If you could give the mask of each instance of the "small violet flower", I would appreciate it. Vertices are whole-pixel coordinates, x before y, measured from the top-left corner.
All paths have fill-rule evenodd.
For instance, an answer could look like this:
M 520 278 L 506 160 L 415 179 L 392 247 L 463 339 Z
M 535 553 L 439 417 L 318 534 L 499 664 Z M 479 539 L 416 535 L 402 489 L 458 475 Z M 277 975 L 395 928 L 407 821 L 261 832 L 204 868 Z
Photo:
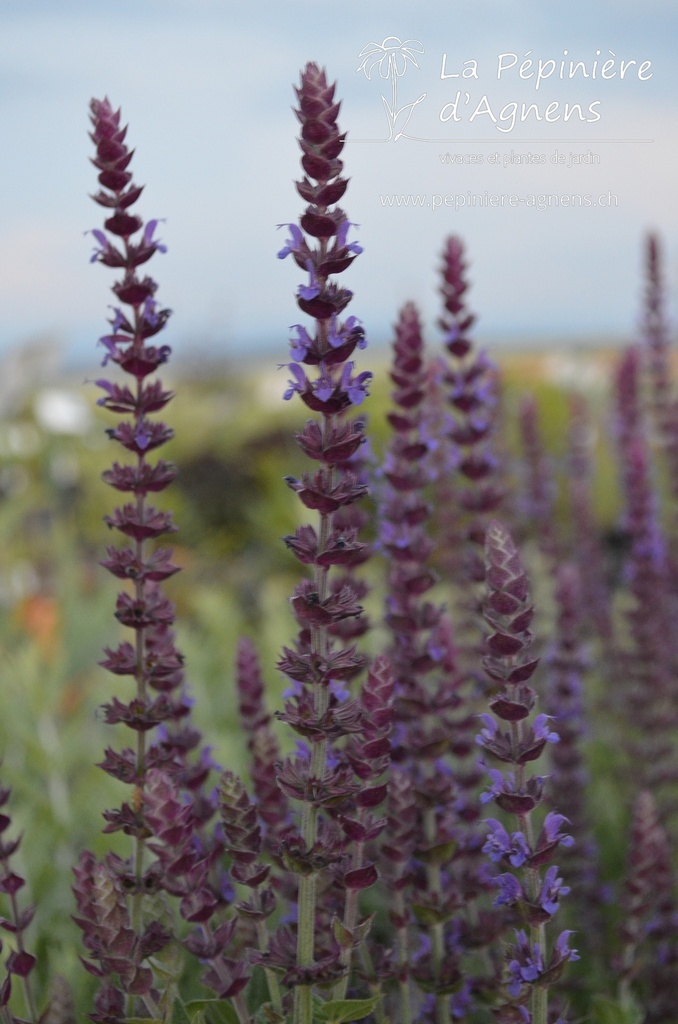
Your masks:
M 532 731 L 537 740 L 543 739 L 547 742 L 553 743 L 557 743 L 561 740 L 559 734 L 548 729 L 547 723 L 552 716 L 544 714 L 538 714 L 535 718 L 532 724 Z
M 503 905 L 511 906 L 524 899 L 524 894 L 521 885 L 514 875 L 507 873 L 497 876 L 493 879 L 499 888 L 499 893 L 494 902 L 495 907 Z
M 504 858 L 508 859 L 512 866 L 518 867 L 525 863 L 530 855 L 530 850 L 524 836 L 521 832 L 514 832 L 511 836 L 497 819 L 487 818 L 484 823 L 489 827 L 490 831 L 482 851 L 487 854 L 493 862 L 498 862 Z
M 523 930 L 516 931 L 517 945 L 513 947 L 515 957 L 509 962 L 508 967 L 510 978 L 508 985 L 509 994 L 514 998 L 518 997 L 523 984 L 534 982 L 543 971 L 544 965 L 540 945 L 536 943 L 530 948 L 526 934 Z
M 554 865 L 549 867 L 545 875 L 539 898 L 539 904 L 548 914 L 553 915 L 558 911 L 560 895 L 566 896 L 571 889 L 567 886 L 562 885 L 562 878 L 557 878 L 558 868 Z
M 340 224 L 336 236 L 336 241 L 337 247 L 346 247 L 348 251 L 352 252 L 357 255 L 363 252 L 362 247 L 356 242 L 346 244 L 346 239 L 350 226 L 356 227 L 360 226 L 345 219 Z
M 281 250 L 277 253 L 277 259 L 284 259 L 290 254 L 300 249 L 303 243 L 303 233 L 296 224 L 289 223 L 287 224 L 278 224 L 276 228 L 287 227 L 290 233 L 291 237 L 285 240 L 285 244 Z
M 542 827 L 543 836 L 547 844 L 551 845 L 557 843 L 565 847 L 569 847 L 573 846 L 575 842 L 574 838 L 570 835 L 561 831 L 561 825 L 565 823 L 569 823 L 565 816 L 551 810 L 545 817 Z
M 303 361 L 311 347 L 311 339 L 305 327 L 300 324 L 291 325 L 291 330 L 296 330 L 297 334 L 296 340 L 292 338 L 290 341 L 292 358 L 298 362 Z
M 309 259 L 306 264 L 310 277 L 310 281 L 308 285 L 300 285 L 297 290 L 297 296 L 308 301 L 315 298 L 320 294 L 320 288 L 316 274 L 311 260 Z

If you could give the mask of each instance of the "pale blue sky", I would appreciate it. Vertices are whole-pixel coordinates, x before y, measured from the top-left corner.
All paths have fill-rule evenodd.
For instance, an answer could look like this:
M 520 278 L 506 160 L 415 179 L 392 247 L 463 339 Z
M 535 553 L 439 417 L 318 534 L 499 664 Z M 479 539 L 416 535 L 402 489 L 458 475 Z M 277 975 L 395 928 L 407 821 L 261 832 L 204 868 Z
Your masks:
M 260 349 L 284 360 L 289 326 L 300 318 L 292 296 L 301 276 L 294 266 L 274 257 L 283 240 L 274 225 L 297 218 L 303 206 L 292 184 L 299 168 L 292 86 L 307 59 L 325 65 L 344 101 L 341 122 L 353 141 L 344 151 L 350 184 L 344 204 L 365 250 L 344 279 L 356 294 L 350 308 L 375 340 L 384 340 L 401 304 L 412 297 L 432 324 L 437 312 L 435 268 L 447 233 L 463 235 L 472 267 L 470 301 L 479 318 L 479 334 L 529 340 L 538 335 L 631 334 L 638 314 L 642 237 L 648 228 L 661 231 L 672 293 L 678 282 L 678 204 L 676 200 L 678 77 L 675 49 L 678 15 L 674 0 L 563 2 L 540 0 L 425 0 L 417 5 L 397 0 L 349 0 L 338 6 L 314 0 L 265 0 L 249 7 L 220 0 L 0 0 L 0 124 L 4 158 L 0 164 L 0 351 L 51 331 L 61 339 L 70 357 L 86 364 L 97 338 L 104 330 L 113 272 L 88 263 L 92 243 L 82 232 L 101 223 L 101 211 L 86 196 L 97 188 L 87 135 L 89 98 L 107 93 L 129 123 L 136 181 L 147 185 L 139 210 L 146 217 L 166 217 L 160 233 L 170 252 L 152 260 L 161 300 L 175 310 L 167 336 L 177 353 L 210 349 L 228 356 Z M 424 51 L 397 82 L 399 108 L 425 94 L 406 127 L 412 137 L 378 143 L 390 130 L 381 95 L 391 101 L 391 82 L 358 72 L 362 47 L 390 36 L 418 40 Z M 547 80 L 536 91 L 534 78 L 517 76 L 522 59 L 562 60 L 565 52 L 591 69 L 593 59 L 652 61 L 652 78 Z M 467 120 L 484 95 L 495 116 L 510 102 L 536 104 L 542 119 L 501 133 L 486 112 Z M 536 209 L 528 205 L 531 194 L 616 195 L 611 207 Z M 433 196 L 465 196 L 469 192 L 519 196 L 516 207 L 456 209 Z M 595 123 L 562 122 L 565 103 L 597 104 Z M 459 123 L 439 120 L 460 88 L 470 96 Z M 428 206 L 407 209 L 384 206 L 384 196 L 418 194 Z M 448 73 L 476 60 L 478 78 L 440 80 L 443 52 Z M 497 80 L 497 58 L 515 52 L 519 63 Z M 484 158 L 472 165 L 440 162 L 446 152 Z M 570 165 L 570 152 L 595 154 L 599 163 Z M 528 166 L 513 161 L 530 154 L 536 161 Z

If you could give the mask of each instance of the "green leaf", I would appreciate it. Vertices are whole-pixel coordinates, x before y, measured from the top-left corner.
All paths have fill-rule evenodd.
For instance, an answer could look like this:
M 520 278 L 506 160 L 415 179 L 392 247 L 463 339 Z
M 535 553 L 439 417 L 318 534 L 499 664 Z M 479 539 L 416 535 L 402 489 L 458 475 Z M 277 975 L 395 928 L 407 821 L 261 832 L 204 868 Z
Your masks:
M 155 972 L 164 978 L 171 981 L 179 981 L 184 970 L 185 958 L 182 948 L 177 942 L 171 942 L 151 958 L 149 961 Z
M 182 1001 L 177 998 L 172 1005 L 171 1024 L 195 1024 L 194 1018 L 190 1017 Z
M 457 843 L 452 840 L 432 846 L 417 851 L 417 857 L 425 863 L 433 865 L 441 864 L 449 860 L 457 847 Z
M 645 1017 L 644 1012 L 636 1002 L 631 998 L 622 1003 L 603 996 L 597 996 L 594 1000 L 593 1011 L 591 1017 L 592 1024 L 642 1024 Z
M 451 912 L 441 908 L 438 909 L 424 905 L 414 904 L 412 908 L 418 923 L 429 926 L 443 923 L 450 918 Z
M 194 999 L 186 1003 L 186 1009 L 192 1020 L 195 1012 L 202 1011 L 206 1020 L 211 1024 L 240 1024 L 238 1016 L 231 1003 L 225 1000 L 217 999 Z
M 287 1024 L 288 1018 L 278 1012 L 269 1001 L 258 1008 L 255 1018 L 255 1024 Z
M 341 949 L 350 949 L 353 945 L 353 932 L 345 926 L 341 920 L 335 916 L 332 920 L 332 929 L 335 940 Z
M 363 1019 L 375 1009 L 381 999 L 378 995 L 370 998 L 360 999 L 353 999 L 331 1000 L 323 1004 L 315 1009 L 315 1019 L 330 1024 L 349 1024 Z
M 255 965 L 252 972 L 246 991 L 247 995 L 247 1005 L 250 1013 L 254 1014 L 260 1006 L 270 1002 L 270 996 L 268 983 L 264 969 L 260 965 Z

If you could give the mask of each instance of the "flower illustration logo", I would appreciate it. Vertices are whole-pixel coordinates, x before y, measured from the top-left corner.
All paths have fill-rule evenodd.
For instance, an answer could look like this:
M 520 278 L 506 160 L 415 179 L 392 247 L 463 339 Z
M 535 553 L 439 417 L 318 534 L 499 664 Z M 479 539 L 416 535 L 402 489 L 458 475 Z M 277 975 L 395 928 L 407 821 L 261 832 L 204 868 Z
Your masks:
M 402 42 L 398 37 L 388 36 L 381 43 L 369 42 L 360 52 L 361 63 L 356 70 L 364 72 L 367 78 L 371 79 L 373 71 L 377 68 L 382 79 L 391 79 L 391 103 L 382 95 L 384 105 L 389 126 L 389 137 L 386 141 L 396 141 L 405 134 L 405 130 L 415 107 L 426 97 L 424 92 L 418 99 L 399 108 L 397 104 L 397 80 L 404 75 L 409 62 L 419 69 L 416 54 L 424 54 L 424 45 L 418 40 L 412 38 Z

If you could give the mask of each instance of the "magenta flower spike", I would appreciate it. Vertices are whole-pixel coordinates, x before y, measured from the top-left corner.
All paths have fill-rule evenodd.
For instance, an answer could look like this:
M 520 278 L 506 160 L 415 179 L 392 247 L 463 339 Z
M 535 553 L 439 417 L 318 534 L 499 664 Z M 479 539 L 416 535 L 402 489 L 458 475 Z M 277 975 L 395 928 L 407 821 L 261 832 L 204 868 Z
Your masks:
M 672 386 L 669 362 L 670 354 L 670 328 L 666 312 L 666 303 L 662 251 L 659 239 L 655 234 L 649 234 L 646 240 L 645 255 L 645 286 L 641 319 L 641 329 L 644 352 L 651 389 L 651 408 L 655 423 L 660 435 L 667 429 L 667 416 L 672 397 Z
M 450 439 L 457 453 L 456 464 L 459 477 L 457 500 L 463 512 L 463 524 L 454 521 L 451 542 L 462 543 L 462 550 L 457 555 L 457 567 L 461 563 L 466 580 L 483 581 L 482 547 L 487 523 L 500 507 L 504 494 L 496 453 L 497 397 L 497 369 L 485 352 L 475 352 L 471 332 L 476 316 L 468 311 L 465 294 L 468 288 L 463 244 L 459 238 L 451 235 L 446 242 L 443 256 L 441 292 L 445 309 L 438 323 L 443 332 L 443 342 L 449 356 L 445 377 L 452 416 Z
M 672 793 L 678 774 L 676 763 L 675 727 L 678 720 L 678 703 L 675 696 L 675 655 L 671 635 L 672 571 L 660 513 L 653 461 L 640 389 L 641 352 L 637 347 L 631 347 L 622 355 L 615 376 L 617 433 L 625 511 L 623 523 L 629 546 L 624 572 L 633 605 L 625 611 L 628 627 L 620 638 L 620 661 L 623 668 L 623 707 L 625 714 L 625 743 L 630 755 L 635 785 L 654 792 L 662 817 L 671 813 L 675 804 Z
M 597 954 L 597 943 L 591 940 L 603 931 L 602 888 L 599 876 L 599 852 L 593 833 L 591 817 L 587 807 L 591 781 L 586 762 L 583 745 L 588 733 L 587 724 L 590 715 L 585 687 L 590 667 L 588 654 L 583 645 L 583 606 L 580 575 L 575 565 L 563 561 L 557 569 L 555 594 L 557 613 L 554 641 L 546 656 L 547 674 L 545 705 L 547 712 L 557 724 L 559 742 L 551 746 L 551 762 L 552 768 L 546 802 L 558 810 L 578 841 L 567 850 L 563 850 L 561 862 L 573 890 L 573 897 L 569 903 L 569 921 L 585 922 L 581 943 L 590 958 Z
M 105 722 L 131 728 L 134 741 L 122 751 L 107 749 L 101 767 L 114 778 L 132 787 L 132 797 L 118 809 L 105 811 L 106 832 L 122 831 L 133 839 L 133 853 L 126 861 L 110 855 L 102 865 L 86 852 L 75 871 L 79 922 L 92 960 L 85 966 L 102 980 L 92 1020 L 110 1021 L 125 1006 L 127 1015 L 142 1007 L 154 1017 L 159 1014 L 154 974 L 146 961 L 170 942 L 171 934 L 154 920 L 146 921 L 143 908 L 147 893 L 164 891 L 180 898 L 179 910 L 188 921 L 203 921 L 224 903 L 220 879 L 211 877 L 211 869 L 222 845 L 203 830 L 217 808 L 202 788 L 213 767 L 205 750 L 195 758 L 202 736 L 190 723 L 190 703 L 184 692 L 183 658 L 173 642 L 174 607 L 162 591 L 162 584 L 179 570 L 171 561 L 171 551 L 155 542 L 176 530 L 170 512 L 154 507 L 148 497 L 164 490 L 175 478 L 175 466 L 152 454 L 173 436 L 171 428 L 153 418 L 173 397 L 158 380 L 147 380 L 170 356 L 170 345 L 155 342 L 171 314 L 156 302 L 157 283 L 141 267 L 165 247 L 157 238 L 158 220 L 146 222 L 132 210 L 142 191 L 132 180 L 126 130 L 107 99 L 91 101 L 92 137 L 100 191 L 92 198 L 107 211 L 104 229 L 91 232 L 97 244 L 91 259 L 121 272 L 112 289 L 116 297 L 109 332 L 100 339 L 105 351 L 103 365 L 113 365 L 128 378 L 96 381 L 103 393 L 99 405 L 125 417 L 107 434 L 125 450 L 127 462 L 115 462 L 102 478 L 128 499 L 104 520 L 121 537 L 122 547 L 109 546 L 103 566 L 125 585 L 116 602 L 115 618 L 132 634 L 115 648 L 107 648 L 101 664 L 116 676 L 132 680 L 132 696 L 124 701 L 115 696 L 104 706 Z
M 523 453 L 524 479 L 522 502 L 525 518 L 534 532 L 541 550 L 551 565 L 558 562 L 560 543 L 555 528 L 555 510 L 557 490 L 553 466 L 546 452 L 543 439 L 538 405 L 533 395 L 527 395 L 522 398 L 519 410 L 519 423 Z
M 388 417 L 392 432 L 382 465 L 379 514 L 380 546 L 388 565 L 385 621 L 392 635 L 388 650 L 395 676 L 395 724 L 392 757 L 408 775 L 416 808 L 414 852 L 409 865 L 409 883 L 406 889 L 390 864 L 401 831 L 391 813 L 385 843 L 389 885 L 398 907 L 399 1000 L 408 1006 L 416 993 L 408 991 L 409 976 L 435 1003 L 438 1023 L 450 1022 L 459 963 L 465 952 L 460 930 L 476 949 L 478 934 L 471 923 L 479 920 L 471 901 L 484 889 L 479 873 L 486 874 L 476 830 L 478 773 L 468 767 L 468 755 L 473 753 L 474 722 L 469 682 L 458 669 L 450 619 L 427 595 L 438 579 L 429 562 L 434 547 L 429 534 L 430 505 L 427 499 L 432 474 L 440 465 L 431 458 L 439 439 L 432 433 L 428 405 L 431 374 L 427 368 L 419 314 L 413 303 L 405 303 L 398 315 L 393 346 L 391 408 Z M 427 937 L 411 971 L 406 960 L 408 925 L 410 934 Z M 416 917 L 405 908 L 416 906 Z
M 568 435 L 567 474 L 568 509 L 572 524 L 571 533 L 572 559 L 578 567 L 581 580 L 582 621 L 588 633 L 598 633 L 606 652 L 605 664 L 612 666 L 616 656 L 610 611 L 610 595 L 605 573 L 600 533 L 597 526 L 593 503 L 593 486 L 596 470 L 593 458 L 593 433 L 590 414 L 586 401 L 579 395 L 573 395 L 570 402 L 570 426 Z
M 539 759 L 546 744 L 560 741 L 547 714 L 532 715 L 538 696 L 529 684 L 539 662 L 529 652 L 534 639 L 529 629 L 533 614 L 528 581 L 518 552 L 506 527 L 495 519 L 488 526 L 485 545 L 486 593 L 483 613 L 490 628 L 483 665 L 495 688 L 488 704 L 493 715 L 481 714 L 483 725 L 477 741 L 487 757 L 502 767 L 488 769 L 490 787 L 480 796 L 483 803 L 493 802 L 515 820 L 516 827 L 512 833 L 496 818 L 487 819 L 488 834 L 485 849 L 493 863 L 514 869 L 497 875 L 495 879 L 499 892 L 494 905 L 516 909 L 530 930 L 516 932 L 516 943 L 510 948 L 506 990 L 516 1012 L 528 1004 L 531 1024 L 548 1024 L 548 988 L 559 978 L 567 962 L 579 958 L 568 946 L 569 931 L 562 932 L 548 952 L 546 927 L 559 909 L 560 898 L 569 892 L 555 865 L 550 864 L 559 846 L 570 847 L 574 839 L 564 830 L 568 819 L 553 810 L 546 816 L 538 833 L 534 813 L 543 798 L 545 777 L 530 773 L 532 764 Z
M 294 648 L 285 648 L 278 666 L 295 684 L 281 716 L 302 738 L 297 755 L 286 759 L 277 780 L 286 798 L 300 806 L 301 828 L 297 837 L 288 837 L 281 846 L 285 865 L 299 876 L 295 961 L 289 962 L 290 944 L 286 933 L 272 937 L 267 963 L 284 961 L 287 981 L 295 987 L 294 1019 L 300 1024 L 312 1022 L 312 986 L 333 983 L 338 997 L 344 993 L 357 939 L 351 938 L 356 920 L 355 892 L 373 883 L 377 874 L 349 852 L 353 839 L 365 826 L 355 799 L 362 786 L 356 775 L 356 752 L 348 758 L 341 746 L 342 737 L 361 732 L 362 706 L 349 698 L 344 686 L 364 667 L 364 659 L 349 640 L 363 630 L 352 625 L 362 616 L 361 591 L 347 569 L 363 560 L 368 550 L 357 534 L 360 521 L 346 512 L 368 490 L 353 461 L 364 440 L 365 419 L 355 415 L 368 393 L 371 372 L 358 370 L 351 356 L 366 344 L 363 328 L 355 316 L 342 317 L 353 294 L 336 280 L 362 251 L 358 243 L 349 240 L 354 227 L 339 205 L 347 185 L 340 156 L 345 140 L 337 125 L 339 106 L 324 71 L 314 64 L 305 66 L 297 93 L 303 175 L 296 188 L 307 205 L 299 224 L 286 224 L 286 241 L 277 256 L 291 256 L 304 276 L 297 290 L 297 305 L 313 326 L 294 325 L 285 399 L 296 397 L 314 414 L 297 436 L 300 447 L 317 468 L 298 479 L 286 478 L 305 506 L 317 512 L 317 525 L 304 525 L 284 541 L 310 574 L 296 587 L 290 603 L 300 631 Z M 343 931 L 337 940 L 323 924 L 344 895 Z M 333 869 L 335 884 L 328 886 L 329 876 L 319 868 L 320 862 Z M 342 832 L 334 822 L 333 808 L 342 808 Z
M 662 904 L 667 898 L 672 907 L 673 933 L 671 945 L 675 948 L 675 881 L 671 867 L 669 839 L 659 820 L 657 805 L 651 793 L 642 789 L 634 803 L 628 839 L 627 868 L 621 898 L 623 914 L 620 926 L 621 952 L 614 966 L 619 982 L 620 1002 L 625 1003 L 636 981 L 647 984 L 647 975 L 665 973 L 666 967 L 673 968 L 675 982 L 676 966 L 674 950 L 671 959 L 652 947 L 652 932 L 660 915 Z M 664 994 L 661 983 L 649 991 L 654 999 Z M 668 1020 L 668 1017 L 660 1016 L 656 1020 Z M 661 934 L 661 940 L 666 940 L 666 934 Z

